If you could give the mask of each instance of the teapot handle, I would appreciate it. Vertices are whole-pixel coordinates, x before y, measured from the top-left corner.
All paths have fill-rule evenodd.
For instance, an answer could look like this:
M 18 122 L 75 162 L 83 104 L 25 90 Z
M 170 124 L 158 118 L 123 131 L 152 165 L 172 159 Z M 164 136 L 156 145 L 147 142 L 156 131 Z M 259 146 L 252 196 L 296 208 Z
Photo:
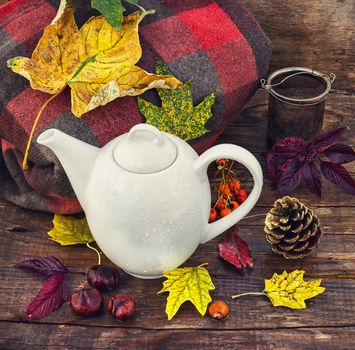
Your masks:
M 197 160 L 196 169 L 202 177 L 206 176 L 208 165 L 215 160 L 223 158 L 235 160 L 245 166 L 253 176 L 254 186 L 251 192 L 244 203 L 231 213 L 215 222 L 208 224 L 203 237 L 201 237 L 201 243 L 205 243 L 222 233 L 246 216 L 256 203 L 260 195 L 263 183 L 263 175 L 261 167 L 256 158 L 248 151 L 242 147 L 231 144 L 221 144 L 211 148 L 202 154 Z

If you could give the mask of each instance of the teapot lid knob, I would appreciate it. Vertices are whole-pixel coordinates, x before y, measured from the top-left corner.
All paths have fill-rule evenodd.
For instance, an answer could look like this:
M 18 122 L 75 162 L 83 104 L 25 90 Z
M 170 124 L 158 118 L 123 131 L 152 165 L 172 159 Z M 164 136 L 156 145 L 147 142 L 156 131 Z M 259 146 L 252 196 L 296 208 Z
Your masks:
M 149 174 L 161 171 L 173 164 L 177 156 L 177 149 L 173 140 L 153 126 L 149 124 L 137 124 L 124 136 L 121 138 L 115 146 L 113 151 L 113 155 L 116 162 L 120 167 L 128 171 L 141 174 Z

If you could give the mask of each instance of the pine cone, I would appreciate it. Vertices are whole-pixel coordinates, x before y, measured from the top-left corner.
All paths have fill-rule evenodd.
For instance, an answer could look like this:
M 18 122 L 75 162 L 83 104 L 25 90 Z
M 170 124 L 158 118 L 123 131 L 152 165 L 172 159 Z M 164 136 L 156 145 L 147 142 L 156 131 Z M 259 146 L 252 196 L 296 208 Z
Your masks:
M 320 238 L 322 235 L 318 217 L 308 208 L 296 198 L 292 198 L 288 196 L 284 197 L 275 201 L 273 207 L 266 216 L 264 229 L 267 241 L 270 243 L 274 252 L 283 256 L 288 259 L 296 259 L 301 258 L 309 254 L 318 246 Z

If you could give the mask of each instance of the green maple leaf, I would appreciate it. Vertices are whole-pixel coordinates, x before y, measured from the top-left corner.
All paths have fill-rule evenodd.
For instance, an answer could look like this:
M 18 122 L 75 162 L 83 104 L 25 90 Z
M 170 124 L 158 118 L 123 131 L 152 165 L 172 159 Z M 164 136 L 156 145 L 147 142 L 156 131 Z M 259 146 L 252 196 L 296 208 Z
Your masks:
M 126 10 L 122 3 L 122 0 L 91 0 L 91 6 L 99 11 L 105 18 L 108 23 L 118 31 L 120 30 L 123 19 L 123 14 Z M 128 2 L 136 5 L 140 0 L 125 0 Z
M 212 93 L 206 97 L 198 106 L 193 105 L 191 86 L 191 81 L 187 81 L 182 86 L 172 90 L 167 90 L 159 89 L 157 90 L 162 102 L 161 108 L 148 102 L 141 98 L 138 99 L 138 106 L 142 114 L 145 118 L 146 122 L 158 128 L 162 131 L 170 133 L 175 135 L 186 141 L 202 136 L 209 131 L 205 127 L 205 123 L 212 115 L 211 108 L 214 104 L 216 95 Z M 166 65 L 159 61 L 156 66 L 156 74 L 172 74 Z

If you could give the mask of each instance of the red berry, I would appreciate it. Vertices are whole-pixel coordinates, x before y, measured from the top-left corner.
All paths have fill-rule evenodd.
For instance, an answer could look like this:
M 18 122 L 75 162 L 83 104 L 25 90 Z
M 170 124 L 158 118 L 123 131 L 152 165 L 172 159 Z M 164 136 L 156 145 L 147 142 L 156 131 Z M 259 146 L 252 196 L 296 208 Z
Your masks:
M 231 210 L 233 211 L 234 210 L 238 208 L 239 207 L 239 203 L 236 201 L 231 201 L 229 205 Z
M 118 269 L 114 267 L 101 265 L 95 265 L 90 268 L 87 274 L 87 278 L 88 284 L 92 287 L 96 288 L 99 290 L 104 292 L 113 290 L 117 288 L 120 279 L 120 275 Z
M 240 189 L 240 182 L 236 180 L 232 180 L 234 181 L 229 182 L 229 187 L 230 191 L 235 192 L 235 193 L 239 191 Z
M 72 293 L 70 301 L 70 306 L 74 313 L 78 314 L 77 315 L 85 317 L 97 315 L 99 314 L 103 306 L 103 298 L 101 293 L 95 288 L 83 288 Z
M 220 216 L 223 217 L 224 217 L 230 214 L 231 213 L 231 209 L 227 208 L 224 209 L 220 211 Z
M 247 199 L 244 197 L 238 196 L 237 201 L 240 205 L 241 204 Z
M 210 211 L 209 221 L 212 222 L 216 220 L 217 218 L 217 213 L 215 209 L 213 208 L 211 208 Z
M 109 299 L 108 306 L 107 308 L 109 313 L 113 315 L 113 316 L 121 321 L 125 321 L 133 317 L 135 313 L 136 309 L 136 305 L 134 299 L 127 294 L 116 294 Z
M 247 192 L 244 190 L 240 190 L 239 192 L 239 196 L 242 197 L 247 198 Z

